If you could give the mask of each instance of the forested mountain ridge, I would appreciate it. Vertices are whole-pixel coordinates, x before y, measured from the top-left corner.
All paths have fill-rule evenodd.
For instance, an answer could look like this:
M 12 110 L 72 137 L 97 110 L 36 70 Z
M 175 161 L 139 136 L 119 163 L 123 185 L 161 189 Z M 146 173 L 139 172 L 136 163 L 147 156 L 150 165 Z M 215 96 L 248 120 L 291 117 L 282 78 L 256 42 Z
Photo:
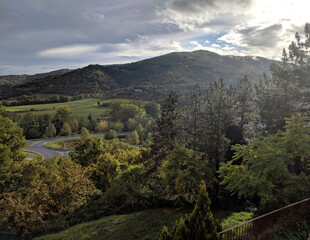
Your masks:
M 18 84 L 32 80 L 44 78 L 52 76 L 61 75 L 71 71 L 72 70 L 66 69 L 59 69 L 61 70 L 50 71 L 52 72 L 40 73 L 32 75 L 22 74 L 24 75 L 6 75 L 0 76 L 0 89 L 5 89 Z
M 0 98 L 17 97 L 22 95 L 35 94 L 60 94 L 67 95 L 90 94 L 100 93 L 107 97 L 123 97 L 149 99 L 157 100 L 172 91 L 182 94 L 198 83 L 204 90 L 210 83 L 219 78 L 224 78 L 226 83 L 234 85 L 246 74 L 251 81 L 255 82 L 261 78 L 264 72 L 269 74 L 269 68 L 271 60 L 259 57 L 222 56 L 212 52 L 199 50 L 192 52 L 176 52 L 133 63 L 117 65 L 90 65 L 86 67 L 74 70 L 58 75 L 53 75 L 37 79 L 27 80 L 12 87 L 7 87 L 1 91 Z

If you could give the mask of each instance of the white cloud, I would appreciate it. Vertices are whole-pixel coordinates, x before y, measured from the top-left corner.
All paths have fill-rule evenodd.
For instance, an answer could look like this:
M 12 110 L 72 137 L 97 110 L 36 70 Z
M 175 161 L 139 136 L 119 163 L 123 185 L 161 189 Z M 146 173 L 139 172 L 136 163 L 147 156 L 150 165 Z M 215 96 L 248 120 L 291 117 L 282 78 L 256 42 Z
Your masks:
M 86 57 L 84 56 L 92 53 L 99 49 L 100 46 L 98 45 L 70 45 L 72 46 L 67 46 L 55 48 L 48 49 L 38 52 L 38 56 L 42 57 L 51 58 L 67 58 Z

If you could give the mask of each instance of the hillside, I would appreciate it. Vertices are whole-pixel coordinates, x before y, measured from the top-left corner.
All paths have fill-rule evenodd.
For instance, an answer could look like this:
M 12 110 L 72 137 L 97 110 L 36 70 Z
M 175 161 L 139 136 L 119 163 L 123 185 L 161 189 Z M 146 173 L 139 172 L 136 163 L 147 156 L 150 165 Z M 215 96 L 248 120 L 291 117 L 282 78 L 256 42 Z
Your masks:
M 40 73 L 32 75 L 25 75 L 27 74 L 19 75 L 8 75 L 0 76 L 0 89 L 6 89 L 12 86 L 25 82 L 32 80 L 44 78 L 48 77 L 53 76 L 61 75 L 71 71 L 68 69 L 60 69 L 62 70 L 58 70 L 45 73 Z
M 262 77 L 263 72 L 269 73 L 270 60 L 258 57 L 249 57 L 223 56 L 207 51 L 195 51 L 193 52 L 177 52 L 141 61 L 128 64 L 116 65 L 91 65 L 62 74 L 49 76 L 37 79 L 27 80 L 22 83 L 16 85 L 2 90 L 0 97 L 4 98 L 17 97 L 22 95 L 37 94 L 54 94 L 65 95 L 94 94 L 99 93 L 106 97 L 137 98 L 151 100 L 157 100 L 171 91 L 175 91 L 181 94 L 192 88 L 195 84 L 199 84 L 202 88 L 206 88 L 211 82 L 218 78 L 224 78 L 227 83 L 235 85 L 240 78 L 247 74 L 250 79 L 255 82 Z

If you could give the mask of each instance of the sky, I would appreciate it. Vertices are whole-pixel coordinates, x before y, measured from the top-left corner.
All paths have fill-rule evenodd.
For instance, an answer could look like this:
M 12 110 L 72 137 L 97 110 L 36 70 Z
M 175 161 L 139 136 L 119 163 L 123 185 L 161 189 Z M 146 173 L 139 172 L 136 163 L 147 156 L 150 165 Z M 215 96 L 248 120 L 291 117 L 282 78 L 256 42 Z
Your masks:
M 310 20 L 309 14 L 310 0 L 0 0 L 0 75 L 19 74 L 32 74 L 66 68 L 72 69 L 86 66 L 90 64 L 104 64 L 127 63 L 157 56 L 172 52 L 191 51 L 202 49 L 226 55 L 242 55 L 260 56 L 272 59 L 280 59 L 283 48 L 288 46 L 294 39 L 295 32 L 302 34 L 306 22 Z

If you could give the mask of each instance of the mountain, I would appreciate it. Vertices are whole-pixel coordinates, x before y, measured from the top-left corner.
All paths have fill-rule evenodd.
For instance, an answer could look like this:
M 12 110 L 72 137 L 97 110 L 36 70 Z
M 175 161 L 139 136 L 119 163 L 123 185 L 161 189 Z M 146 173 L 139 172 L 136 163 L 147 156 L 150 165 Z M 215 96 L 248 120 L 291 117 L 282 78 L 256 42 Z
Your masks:
M 70 72 L 72 70 L 66 69 L 60 69 L 62 70 L 58 70 L 45 73 L 40 73 L 32 75 L 25 75 L 27 74 L 19 75 L 10 75 L 0 76 L 0 89 L 6 89 L 18 84 L 32 80 L 44 78 L 52 76 L 62 75 L 62 74 Z
M 27 79 L 13 86 L 3 89 L 0 95 L 1 98 L 17 97 L 22 95 L 37 94 L 57 94 L 61 95 L 100 94 L 106 97 L 121 97 L 159 100 L 170 91 L 175 91 L 181 94 L 185 93 L 197 83 L 204 89 L 217 78 L 223 78 L 227 84 L 235 85 L 246 74 L 253 83 L 257 82 L 262 76 L 264 72 L 268 74 L 271 60 L 259 57 L 223 56 L 212 52 L 199 50 L 192 52 L 176 52 L 153 58 L 128 64 L 114 65 L 93 65 L 59 74 L 42 77 L 35 79 Z

